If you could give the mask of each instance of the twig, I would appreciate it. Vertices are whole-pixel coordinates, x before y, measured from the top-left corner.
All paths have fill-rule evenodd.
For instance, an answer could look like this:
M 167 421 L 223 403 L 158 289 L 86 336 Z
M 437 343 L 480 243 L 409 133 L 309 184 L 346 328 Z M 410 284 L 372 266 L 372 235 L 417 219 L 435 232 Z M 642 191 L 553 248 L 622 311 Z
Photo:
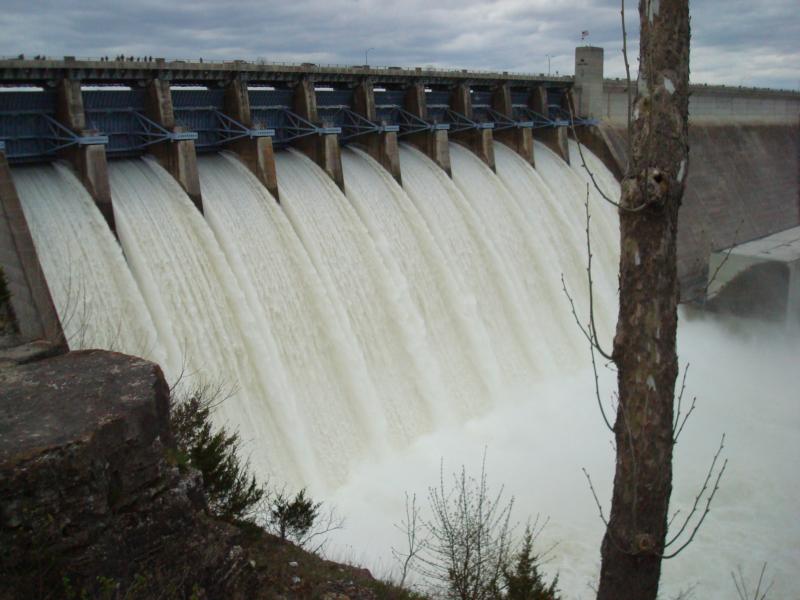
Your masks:
M 602 417 L 609 431 L 614 431 L 604 409 L 600 392 L 599 381 L 595 351 L 613 364 L 614 358 L 602 348 L 599 341 L 594 314 L 592 263 L 593 254 L 591 248 L 590 218 L 589 203 L 589 184 L 587 183 L 585 206 L 586 221 L 587 265 L 587 275 L 589 302 L 589 320 L 588 327 L 584 327 L 578 315 L 573 298 L 568 292 L 563 272 L 561 276 L 562 288 L 569 302 L 572 314 L 578 327 L 589 343 L 592 367 L 594 377 L 595 393 Z
M 680 513 L 680 509 L 676 509 L 672 516 L 668 521 L 667 525 L 667 529 L 668 531 L 675 519 Z
M 675 431 L 673 439 L 673 445 L 677 444 L 680 435 L 689 418 L 693 412 L 696 406 L 696 402 L 697 398 L 693 396 L 691 406 L 685 415 L 679 427 Z
M 607 529 L 609 524 L 604 515 L 602 506 L 598 498 L 597 494 L 590 476 L 586 468 L 582 467 L 582 470 L 587 480 L 588 484 L 596 505 L 599 511 L 600 517 Z
M 736 244 L 740 228 L 744 221 L 742 219 L 737 226 L 733 236 L 734 242 L 727 250 L 723 258 L 717 266 L 713 273 L 709 278 L 703 291 L 703 297 L 707 299 L 708 291 L 720 272 L 727 262 Z
M 684 371 L 680 391 L 677 400 L 677 407 L 675 415 L 675 419 L 673 425 L 673 445 L 677 444 L 678 439 L 688 419 L 693 412 L 696 406 L 696 397 L 692 397 L 692 403 L 688 411 L 685 415 L 682 421 L 680 420 L 681 414 L 682 400 L 685 392 L 686 380 L 690 365 L 688 362 Z
M 626 86 L 627 98 L 627 145 L 630 153 L 632 134 L 632 108 L 630 67 L 629 64 L 627 50 L 627 36 L 625 20 L 625 5 L 624 0 L 621 0 L 621 19 L 623 43 L 623 47 L 622 51 L 625 65 L 627 88 Z M 630 161 L 630 156 L 628 156 L 628 165 L 626 165 L 626 174 Z
M 606 414 L 602 402 L 599 385 L 599 378 L 595 356 L 596 344 L 588 329 L 583 326 L 577 314 L 573 299 L 567 289 L 563 274 L 562 275 L 562 288 L 570 304 L 572 314 L 578 327 L 589 343 L 590 352 L 595 388 L 595 393 L 602 417 L 609 431 L 614 431 Z
M 589 186 L 587 182 L 585 206 L 586 224 L 586 232 L 587 254 L 588 258 L 587 263 L 587 271 L 589 302 L 589 312 L 591 332 L 594 340 L 594 346 L 601 355 L 608 360 L 613 361 L 612 355 L 604 351 L 600 344 L 596 329 L 594 313 L 593 290 L 592 263 L 593 254 L 591 248 L 590 218 L 589 203 Z
M 402 562 L 402 569 L 401 576 L 398 586 L 403 587 L 414 559 L 423 549 L 425 545 L 425 539 L 419 540 L 418 537 L 420 527 L 419 518 L 419 509 L 416 498 L 416 493 L 411 496 L 406 492 L 405 499 L 406 519 L 394 527 L 406 534 L 407 552 L 402 554 L 394 548 L 390 549 L 397 560 Z
M 601 397 L 599 383 L 599 379 L 594 352 L 594 348 L 590 348 L 591 359 L 595 386 L 595 393 L 598 404 L 603 420 L 609 431 L 613 433 L 614 430 L 605 412 Z
M 591 346 L 594 347 L 594 342 L 589 329 L 585 328 L 578 317 L 573 298 L 572 297 L 567 289 L 563 273 L 562 272 L 561 278 L 562 284 L 562 288 L 570 304 L 572 313 L 578 327 Z
M 764 562 L 761 569 L 756 589 L 751 597 L 747 587 L 746 581 L 743 574 L 741 566 L 737 566 L 737 570 L 739 578 L 738 581 L 735 573 L 731 571 L 731 576 L 735 585 L 738 597 L 742 600 L 765 600 L 774 585 L 774 579 L 762 593 L 761 588 L 764 581 L 764 577 L 768 563 Z
M 581 165 L 588 175 L 595 189 L 606 202 L 614 206 L 619 210 L 627 212 L 638 212 L 647 207 L 647 203 L 643 203 L 636 207 L 627 207 L 612 199 L 602 190 L 597 181 L 594 174 L 587 164 L 583 153 L 582 148 L 574 123 L 574 115 L 572 107 L 572 103 L 568 101 L 567 105 L 570 117 L 569 122 L 573 137 L 575 139 L 581 161 Z
M 723 434 L 718 449 L 713 458 L 702 487 L 696 496 L 691 510 L 680 529 L 675 536 L 665 544 L 665 548 L 669 547 L 676 542 L 683 533 L 688 525 L 691 519 L 697 511 L 699 503 L 707 489 L 719 458 L 724 447 L 725 434 Z M 688 539 L 675 551 L 670 554 L 666 554 L 661 557 L 664 559 L 669 559 L 673 558 L 682 552 L 693 540 L 709 512 L 711 504 L 719 488 L 719 484 L 727 465 L 727 459 L 725 459 L 718 473 L 712 489 L 706 499 L 705 507 L 703 513 L 693 529 Z
M 344 525 L 344 518 L 337 515 L 334 507 L 330 507 L 326 516 L 324 524 L 316 525 L 302 538 L 297 540 L 297 544 L 306 551 L 316 554 L 323 550 L 329 540 L 328 538 L 322 539 L 317 545 L 312 548 L 309 543 L 314 539 L 325 535 L 337 530 L 343 529 Z

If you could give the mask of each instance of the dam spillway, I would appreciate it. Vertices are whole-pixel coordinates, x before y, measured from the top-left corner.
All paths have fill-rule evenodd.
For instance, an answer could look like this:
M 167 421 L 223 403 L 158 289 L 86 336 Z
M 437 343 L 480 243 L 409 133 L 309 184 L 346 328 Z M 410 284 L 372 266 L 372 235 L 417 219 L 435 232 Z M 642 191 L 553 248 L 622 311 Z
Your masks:
M 560 288 L 562 274 L 581 315 L 586 315 L 585 176 L 562 109 L 574 90 L 580 115 L 604 119 L 595 126 L 574 121 L 600 186 L 615 198 L 624 152 L 626 96 L 622 83 L 599 79 L 597 88 L 566 78 L 388 69 L 285 67 L 241 64 L 134 64 L 0 60 L 0 85 L 39 86 L 0 93 L 0 255 L 22 318 L 34 304 L 43 323 L 26 333 L 57 341 L 62 327 L 72 347 L 102 346 L 153 358 L 185 392 L 205 383 L 228 398 L 215 417 L 243 434 L 245 454 L 260 475 L 304 485 L 348 514 L 349 543 L 371 568 L 387 551 L 402 489 L 422 493 L 439 475 L 440 460 L 474 469 L 488 444 L 492 483 L 505 482 L 524 509 L 553 517 L 548 541 L 560 543 L 556 564 L 564 590 L 578 597 L 592 579 L 602 530 L 579 470 L 588 466 L 601 499 L 611 494 L 609 445 L 594 407 L 587 352 Z M 786 583 L 797 560 L 798 528 L 789 526 L 798 490 L 793 458 L 796 454 L 797 340 L 771 329 L 768 344 L 743 340 L 715 322 L 695 323 L 682 312 L 683 358 L 701 365 L 700 431 L 677 457 L 674 506 L 691 511 L 695 483 L 702 480 L 708 432 L 729 431 L 736 464 L 695 548 L 666 570 L 664 595 L 677 596 L 689 580 L 706 581 L 697 593 L 708 598 L 727 598 L 725 583 L 733 566 L 767 559 Z M 678 236 L 681 283 L 704 277 L 706 249 L 736 236 L 740 220 L 751 237 L 797 223 L 797 92 L 693 86 L 690 130 L 692 159 Z M 617 215 L 589 189 L 596 309 L 602 338 L 610 339 L 616 307 Z M 6 263 L 11 237 L 22 264 Z M 35 277 L 40 260 L 48 278 Z
M 537 260 L 528 233 L 546 223 L 554 238 L 581 241 L 584 199 L 566 199 L 560 188 L 567 179 L 585 192 L 585 183 L 575 167 L 535 169 L 497 147 L 500 176 L 460 155 L 467 151 L 452 145 L 454 180 L 450 180 L 430 159 L 411 147 L 401 147 L 405 182 L 402 188 L 371 158 L 357 149 L 344 151 L 347 196 L 310 160 L 296 151 L 279 152 L 275 159 L 281 179 L 280 206 L 237 158 L 226 153 L 201 157 L 199 171 L 206 205 L 204 219 L 181 188 L 152 158 L 112 160 L 109 169 L 119 245 L 75 176 L 62 165 L 14 168 L 19 194 L 50 286 L 60 315 L 71 320 L 67 332 L 71 348 L 101 346 L 137 353 L 160 362 L 171 382 L 222 387 L 230 397 L 219 406 L 217 420 L 240 431 L 249 458 L 261 476 L 327 490 L 341 482 L 354 462 L 384 449 L 401 447 L 438 426 L 480 415 L 501 400 L 508 389 L 584 363 L 579 336 L 560 290 L 560 275 L 580 287 L 584 265 L 566 248 Z M 608 333 L 613 321 L 613 281 L 602 275 L 597 283 L 604 299 L 601 322 Z M 592 193 L 592 213 L 611 212 L 596 223 L 613 223 L 614 213 Z M 614 252 L 599 256 L 598 273 L 614 273 Z M 103 329 L 107 337 L 85 335 L 90 328 Z M 520 271 L 533 260 L 533 280 Z M 552 201 L 581 210 L 556 210 Z M 610 235 L 602 227 L 594 235 Z

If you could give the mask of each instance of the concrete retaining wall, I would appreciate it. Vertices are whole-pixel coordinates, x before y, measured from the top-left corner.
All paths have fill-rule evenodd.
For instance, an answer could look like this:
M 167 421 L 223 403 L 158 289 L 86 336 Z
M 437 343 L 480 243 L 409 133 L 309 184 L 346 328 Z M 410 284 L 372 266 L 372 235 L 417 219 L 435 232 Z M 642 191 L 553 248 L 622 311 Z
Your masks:
M 701 291 L 705 284 L 709 256 L 712 251 L 771 234 L 800 224 L 800 129 L 796 113 L 794 123 L 744 122 L 724 123 L 696 120 L 690 121 L 690 165 L 686 192 L 680 214 L 678 238 L 679 260 L 678 266 L 684 300 L 690 300 Z M 615 160 L 624 166 L 626 153 L 624 122 L 602 122 L 598 133 L 604 137 Z
M 735 122 L 786 123 L 797 123 L 800 112 L 800 93 L 787 91 L 698 85 L 692 85 L 690 89 L 690 120 L 697 122 L 717 122 L 722 121 L 728 124 Z M 606 80 L 603 87 L 603 96 L 600 106 L 599 118 L 616 122 L 625 122 L 627 118 L 627 92 L 626 81 Z
M 20 341 L 25 342 L 37 340 L 47 341 L 57 348 L 62 347 L 66 348 L 66 342 L 62 328 L 46 282 L 15 186 L 4 154 L 0 151 L 0 262 L 6 279 L 11 305 L 15 314 L 20 336 Z

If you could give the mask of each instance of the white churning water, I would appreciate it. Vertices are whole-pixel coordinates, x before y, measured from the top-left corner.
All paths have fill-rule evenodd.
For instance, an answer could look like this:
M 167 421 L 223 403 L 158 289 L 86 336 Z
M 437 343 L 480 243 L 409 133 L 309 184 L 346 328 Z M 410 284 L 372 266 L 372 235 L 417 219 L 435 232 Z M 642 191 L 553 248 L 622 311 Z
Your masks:
M 307 249 L 331 296 L 342 303 L 344 311 L 364 356 L 368 373 L 376 386 L 385 421 L 375 425 L 385 428 L 391 445 L 405 444 L 419 434 L 432 430 L 436 398 L 442 398 L 437 359 L 430 350 L 421 318 L 409 298 L 407 286 L 395 270 L 387 269 L 367 229 L 345 196 L 326 174 L 303 155 L 292 151 L 276 155 L 281 204 Z
M 199 158 L 205 219 L 170 176 L 151 159 L 111 161 L 109 165 L 119 245 L 78 180 L 62 165 L 16 168 L 13 173 L 48 281 L 72 347 L 102 346 L 143 355 L 161 363 L 171 381 L 184 373 L 183 389 L 203 382 L 230 388 L 232 395 L 216 412 L 218 421 L 239 429 L 249 458 L 261 477 L 311 487 L 315 497 L 330 499 L 349 517 L 338 543 L 375 568 L 395 541 L 392 523 L 402 518 L 404 490 L 424 496 L 427 486 L 437 482 L 440 457 L 448 470 L 479 464 L 484 446 L 489 445 L 489 478 L 517 495 L 521 518 L 538 511 L 553 518 L 544 538 L 558 542 L 549 571 L 560 570 L 566 598 L 588 597 L 587 586 L 597 571 L 602 527 L 579 467 L 591 470 L 601 500 L 610 497 L 614 455 L 596 409 L 587 353 L 561 288 L 562 275 L 585 323 L 587 304 L 585 209 L 587 177 L 571 142 L 571 167 L 538 142 L 535 169 L 502 144 L 495 144 L 496 174 L 461 146 L 451 144 L 453 179 L 415 148 L 401 144 L 402 187 L 362 150 L 345 148 L 343 154 L 345 195 L 315 163 L 293 150 L 276 153 L 280 206 L 232 154 Z M 728 572 L 739 564 L 752 571 L 751 557 L 774 564 L 780 597 L 787 597 L 800 539 L 793 511 L 800 483 L 781 446 L 797 457 L 798 413 L 789 399 L 800 383 L 786 358 L 800 351 L 792 339 L 777 353 L 742 343 L 713 323 L 684 323 L 681 350 L 696 362 L 720 352 L 719 366 L 695 373 L 698 389 L 711 396 L 725 383 L 724 395 L 698 411 L 699 434 L 678 446 L 674 507 L 690 508 L 696 483 L 722 429 L 739 440 L 716 508 L 706 525 L 712 536 L 698 536 L 697 552 L 666 566 L 664 592 L 674 596 L 684 584 L 701 581 L 698 598 L 730 598 Z M 605 345 L 609 347 L 617 310 L 618 219 L 615 211 L 589 186 L 596 320 Z M 609 197 L 619 197 L 619 186 L 595 156 L 584 149 L 585 158 Z M 746 384 L 752 367 L 755 381 L 774 381 L 761 403 L 751 402 L 758 390 Z M 601 380 L 612 390 L 614 373 L 604 371 Z M 724 374 L 729 361 L 736 373 Z
M 423 320 L 431 350 L 437 359 L 448 403 L 435 402 L 433 408 L 441 425 L 452 420 L 455 415 L 465 418 L 487 408 L 498 384 L 496 358 L 482 350 L 487 335 L 482 322 L 475 312 L 474 304 L 463 301 L 464 295 L 448 268 L 447 262 L 420 214 L 400 185 L 377 163 L 363 151 L 347 148 L 342 153 L 347 196 L 366 225 L 388 269 L 395 272 L 393 279 L 407 286 L 414 305 Z
M 498 176 L 464 149 L 452 144 L 454 180 L 413 147 L 401 147 L 403 187 L 360 149 L 343 150 L 346 197 L 312 161 L 293 151 L 277 153 L 281 206 L 233 155 L 204 156 L 199 161 L 205 220 L 174 180 L 152 159 L 111 161 L 109 168 L 119 245 L 79 181 L 62 165 L 15 169 L 15 178 L 72 348 L 100 346 L 139 354 L 160 362 L 171 382 L 179 380 L 183 392 L 202 385 L 218 386 L 231 397 L 216 411 L 216 419 L 239 430 L 250 459 L 261 475 L 325 490 L 340 484 L 357 461 L 403 447 L 422 434 L 480 414 L 537 377 L 576 363 L 577 337 L 559 288 L 562 271 L 581 297 L 580 254 L 572 248 L 580 242 L 581 222 L 554 208 L 553 185 L 581 188 L 581 178 L 564 165 L 557 165 L 558 184 L 549 183 L 502 146 L 498 146 Z M 546 235 L 536 236 L 544 220 Z
M 176 182 L 152 158 L 111 162 L 109 169 L 116 222 L 120 241 L 169 356 L 169 373 L 176 378 L 181 370 L 192 384 L 221 386 L 228 397 L 216 410 L 218 420 L 238 430 L 247 444 L 245 448 L 254 467 L 261 473 L 272 472 L 285 479 L 298 472 L 303 480 L 312 476 L 312 463 L 301 425 L 292 406 L 285 375 L 277 357 L 274 339 L 257 312 L 250 308 L 248 295 L 239 285 L 211 229 Z M 296 432 L 295 444 L 285 434 L 286 430 Z
M 161 364 L 167 359 L 158 342 L 155 328 L 120 248 L 106 222 L 82 184 L 65 165 L 56 165 L 15 168 L 13 177 L 49 288 L 70 347 L 74 349 L 103 348 L 149 357 Z
M 524 312 L 528 310 L 519 300 L 509 272 L 504 266 L 491 241 L 483 234 L 479 219 L 453 181 L 434 163 L 419 151 L 407 145 L 401 145 L 400 158 L 404 189 L 424 219 L 447 261 L 447 265 L 461 289 L 465 303 L 474 305 L 487 333 L 490 344 L 487 348 L 494 356 L 500 370 L 501 380 L 507 387 L 532 376 L 537 358 L 525 328 Z
M 278 348 L 280 362 L 288 384 L 287 396 L 270 401 L 294 403 L 299 421 L 290 429 L 307 431 L 302 441 L 312 447 L 315 468 L 328 484 L 343 480 L 351 462 L 361 458 L 378 443 L 370 426 L 382 417 L 371 399 L 376 395 L 362 357 L 338 297 L 328 295 L 298 236 L 275 200 L 245 166 L 230 155 L 201 157 L 199 163 L 205 216 L 220 242 L 242 288 L 252 287 L 255 296 L 250 305 L 270 330 Z

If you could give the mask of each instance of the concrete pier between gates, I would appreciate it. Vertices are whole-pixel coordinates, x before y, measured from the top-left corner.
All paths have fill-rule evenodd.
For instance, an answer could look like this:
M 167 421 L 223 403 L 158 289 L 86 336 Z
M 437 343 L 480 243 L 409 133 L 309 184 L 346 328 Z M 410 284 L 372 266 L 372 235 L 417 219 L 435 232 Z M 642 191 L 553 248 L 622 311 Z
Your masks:
M 233 141 L 229 146 L 240 158 L 261 182 L 275 199 L 279 201 L 276 169 L 275 164 L 273 143 L 271 137 L 245 137 Z M 224 108 L 226 114 L 248 128 L 253 128 L 247 83 L 239 79 L 235 79 L 228 83 L 225 89 Z
M 176 180 L 201 212 L 203 212 L 202 198 L 197 163 L 196 150 L 194 140 L 166 140 L 152 145 L 150 150 L 160 163 Z M 169 132 L 180 133 L 183 129 L 176 125 L 169 81 L 157 78 L 150 80 L 147 84 L 147 91 L 145 105 L 145 110 L 147 117 L 158 124 Z
M 448 140 L 448 134 L 446 130 L 435 129 L 412 134 L 407 137 L 408 141 L 425 154 L 446 172 L 448 176 L 452 176 Z M 416 83 L 410 85 L 407 90 L 405 100 L 405 110 L 423 120 L 428 121 L 427 106 L 424 83 Z
M 450 133 L 453 140 L 461 142 L 468 147 L 484 162 L 494 171 L 496 171 L 493 141 L 493 130 L 486 128 L 480 128 Z M 455 86 L 452 93 L 450 104 L 452 110 L 463 115 L 469 119 L 473 119 L 473 113 L 470 86 L 462 83 Z
M 397 133 L 393 131 L 382 131 L 375 133 L 370 133 L 360 137 L 359 141 L 366 149 L 369 154 L 387 170 L 398 183 L 402 184 Z M 373 123 L 377 122 L 377 113 L 375 103 L 374 87 L 372 81 L 364 80 L 354 89 L 353 107 L 354 111 Z
M 60 152 L 60 157 L 68 161 L 95 202 L 112 231 L 116 232 L 108 173 L 106 150 L 103 144 L 71 145 Z M 57 88 L 56 103 L 56 119 L 65 127 L 81 137 L 96 135 L 98 132 L 87 129 L 87 123 L 84 107 L 80 81 L 66 78 L 60 81 Z
M 569 164 L 568 135 L 565 127 L 555 127 L 537 129 L 534 134 L 534 138 L 543 143 L 550 149 L 558 155 Z M 547 90 L 542 87 L 532 89 L 529 101 L 530 108 L 535 112 L 541 115 L 548 115 L 549 113 Z
M 344 179 L 341 160 L 341 153 L 337 133 L 311 135 L 298 139 L 295 143 L 296 147 L 306 154 L 330 176 L 340 189 L 344 192 Z M 302 78 L 295 87 L 293 111 L 304 119 L 317 126 L 322 126 L 317 110 L 316 93 L 313 81 L 308 78 Z
M 526 127 L 515 127 L 517 128 L 494 130 L 493 135 L 494 139 L 508 146 L 529 163 L 535 166 L 532 128 Z M 499 113 L 510 119 L 514 119 L 511 84 L 506 82 L 497 86 L 492 95 L 492 108 Z

